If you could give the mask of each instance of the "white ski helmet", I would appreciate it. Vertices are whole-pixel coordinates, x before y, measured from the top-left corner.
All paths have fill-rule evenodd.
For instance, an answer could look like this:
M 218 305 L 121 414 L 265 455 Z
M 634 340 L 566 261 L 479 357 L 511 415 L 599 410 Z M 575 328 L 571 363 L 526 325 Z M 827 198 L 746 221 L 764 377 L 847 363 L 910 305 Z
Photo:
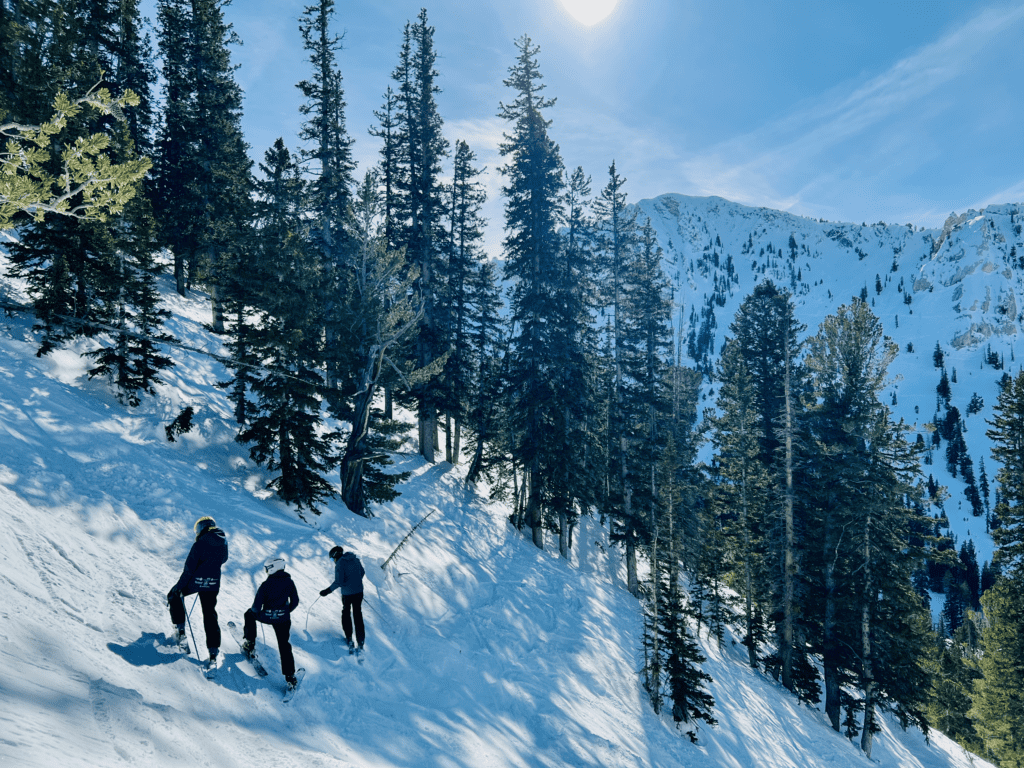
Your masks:
M 283 557 L 279 556 L 268 559 L 264 564 L 264 569 L 268 576 L 284 570 L 286 563 Z

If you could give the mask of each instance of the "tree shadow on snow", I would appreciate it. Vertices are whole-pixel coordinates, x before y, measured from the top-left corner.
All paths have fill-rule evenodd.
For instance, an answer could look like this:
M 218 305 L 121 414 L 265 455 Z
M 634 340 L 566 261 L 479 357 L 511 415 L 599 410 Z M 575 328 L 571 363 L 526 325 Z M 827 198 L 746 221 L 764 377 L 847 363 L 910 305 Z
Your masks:
M 148 667 L 174 663 L 182 655 L 176 644 L 169 642 L 165 635 L 157 633 L 144 632 L 140 638 L 128 645 L 122 645 L 112 642 L 107 644 L 108 649 L 135 667 Z

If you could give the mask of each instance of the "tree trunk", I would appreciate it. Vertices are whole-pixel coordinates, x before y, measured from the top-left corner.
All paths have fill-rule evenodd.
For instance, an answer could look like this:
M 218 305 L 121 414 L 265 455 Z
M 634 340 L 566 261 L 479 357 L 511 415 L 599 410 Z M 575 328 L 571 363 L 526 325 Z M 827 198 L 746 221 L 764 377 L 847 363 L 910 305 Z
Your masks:
M 869 760 L 871 756 L 875 711 L 875 686 L 872 657 L 873 653 L 871 633 L 872 629 L 871 618 L 871 606 L 874 589 L 873 584 L 871 554 L 872 516 L 869 510 L 865 524 L 864 561 L 864 586 L 861 611 L 862 657 L 862 685 L 864 697 L 864 719 L 861 737 L 861 749 Z
M 795 646 L 794 613 L 796 564 L 795 551 L 795 543 L 793 471 L 793 434 L 791 376 L 789 345 L 786 346 L 784 381 L 785 415 L 785 475 L 784 520 L 785 534 L 783 576 L 783 626 L 780 652 L 782 663 L 782 680 L 784 687 L 791 691 L 795 689 L 793 678 L 793 655 Z
M 822 555 L 823 562 L 824 608 L 822 635 L 823 644 L 822 655 L 825 690 L 825 710 L 833 729 L 839 733 L 841 725 L 841 696 L 837 654 L 836 599 L 836 570 L 839 553 L 839 542 L 834 541 L 835 531 L 829 511 L 835 507 L 830 497 L 826 509 L 822 537 L 824 549 Z
M 418 432 L 421 456 L 429 463 L 434 463 L 436 459 L 435 453 L 438 446 L 437 435 L 437 414 L 431 406 L 423 406 L 418 417 Z
M 539 488 L 540 484 L 537 480 L 539 473 L 536 457 L 525 481 L 529 483 L 527 510 L 527 518 L 531 525 L 533 542 L 538 549 L 544 549 L 543 530 L 543 512 L 539 497 Z
M 365 455 L 365 442 L 369 432 L 370 415 L 374 391 L 374 386 L 364 379 L 364 387 L 354 400 L 351 431 L 341 463 L 340 474 L 342 499 L 351 511 L 364 517 L 368 517 L 363 489 L 363 482 Z
M 744 554 L 745 608 L 746 632 L 745 643 L 748 649 L 748 661 L 751 668 L 758 668 L 758 658 L 757 649 L 754 637 L 752 572 L 750 560 L 752 547 L 748 519 L 747 485 L 746 468 L 744 466 L 741 477 L 741 490 L 740 519 L 744 543 Z
M 560 556 L 567 560 L 569 559 L 570 543 L 568 520 L 568 516 L 564 510 L 559 512 L 559 550 Z
M 466 475 L 466 484 L 475 483 L 482 471 L 482 461 L 484 441 L 484 435 L 477 436 L 477 441 L 473 457 Z
M 187 296 L 185 273 L 185 260 L 183 255 L 176 253 L 174 255 L 174 274 L 176 291 L 182 296 Z
M 215 283 L 211 288 L 211 298 L 212 324 L 213 332 L 217 334 L 224 334 L 225 328 L 224 306 L 220 294 L 219 287 Z
M 635 597 L 639 597 L 639 586 L 637 574 L 637 558 L 635 541 L 630 537 L 626 539 L 626 559 L 627 581 L 627 590 Z

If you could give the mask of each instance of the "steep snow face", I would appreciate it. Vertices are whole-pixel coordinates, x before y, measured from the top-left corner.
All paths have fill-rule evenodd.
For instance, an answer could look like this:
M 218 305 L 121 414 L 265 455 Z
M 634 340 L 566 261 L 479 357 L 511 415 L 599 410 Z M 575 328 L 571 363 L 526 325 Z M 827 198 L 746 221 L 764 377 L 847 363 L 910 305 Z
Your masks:
M 799 704 L 768 677 L 747 667 L 745 650 L 730 633 L 721 646 L 702 638 L 719 727 L 701 729 L 697 746 L 648 706 L 636 673 L 642 660 L 640 606 L 624 589 L 618 555 L 595 520 L 582 521 L 571 564 L 549 551 L 539 551 L 508 524 L 509 509 L 464 484 L 459 467 L 425 464 L 411 451 L 396 456 L 398 468 L 414 473 L 399 498 L 365 520 L 336 502 L 310 523 L 269 496 L 266 474 L 235 441 L 230 406 L 216 384 L 228 375 L 215 359 L 182 349 L 157 394 L 132 411 L 121 407 L 101 382 L 87 380 L 78 347 L 37 359 L 30 318 L 0 318 L 0 697 L 0 764 L 30 768 L 105 766 L 213 766 L 247 768 L 315 765 L 324 768 L 517 768 L 530 767 L 657 768 L 841 768 L 865 765 L 859 749 L 827 727 L 822 712 Z M 283 681 L 273 634 L 259 635 L 258 648 L 271 674 L 258 679 L 225 633 L 223 666 L 214 682 L 202 678 L 197 660 L 174 652 L 164 596 L 177 577 L 191 541 L 192 522 L 210 514 L 229 535 L 230 551 L 218 604 L 221 622 L 240 620 L 262 578 L 260 564 L 270 555 L 284 555 L 302 601 L 291 623 L 296 662 L 308 672 L 296 700 L 282 706 Z M 317 598 L 333 576 L 327 553 L 338 542 L 359 554 L 366 569 L 367 660 L 359 667 L 341 649 L 338 597 Z M 984 766 L 937 733 L 929 741 L 883 717 L 873 756 L 880 768 L 960 768 Z M 175 313 L 171 330 L 188 347 L 222 354 L 220 340 L 204 331 L 209 297 L 180 298 L 165 281 L 164 300 Z M 196 429 L 170 444 L 162 429 L 186 404 L 196 407 Z M 385 570 L 381 566 L 414 525 L 433 512 Z M 190 621 L 195 646 L 206 648 L 198 606 Z
M 932 361 L 936 344 L 942 349 L 953 392 L 951 402 L 964 418 L 966 441 L 977 478 L 984 466 L 992 498 L 997 467 L 991 459 L 985 421 L 991 417 L 1001 377 L 1019 370 L 1016 355 L 1024 310 L 1024 204 L 998 205 L 949 217 L 942 229 L 921 229 L 910 225 L 837 223 L 800 217 L 775 210 L 745 206 L 714 197 L 703 198 L 669 194 L 635 205 L 640 225 L 649 219 L 663 248 L 665 270 L 672 282 L 677 309 L 675 323 L 684 361 L 705 373 L 703 396 L 711 405 L 715 394 L 714 368 L 738 308 L 759 282 L 769 279 L 793 294 L 797 317 L 806 327 L 805 335 L 814 335 L 823 319 L 856 296 L 864 296 L 902 352 L 890 369 L 892 378 L 886 392 L 886 405 L 930 446 L 934 421 L 946 412 L 937 402 L 935 389 L 941 374 Z M 983 516 L 975 518 L 965 500 L 963 476 L 954 477 L 945 468 L 944 445 L 928 453 L 924 471 L 949 488 L 950 496 L 944 505 L 957 546 L 974 540 L 980 563 L 991 559 L 992 545 Z M 985 403 L 975 414 L 967 409 L 975 394 Z
M 941 313 L 946 319 L 939 342 L 957 348 L 976 347 L 995 336 L 1009 344 L 1020 331 L 1021 280 L 1024 275 L 1024 205 L 1001 205 L 950 217 L 941 230 L 916 229 L 911 225 L 833 223 L 800 217 L 769 209 L 748 207 L 713 197 L 706 198 L 666 195 L 637 203 L 638 221 L 651 220 L 665 253 L 666 270 L 675 283 L 676 301 L 690 312 L 683 319 L 683 337 L 700 330 L 701 310 L 707 307 L 716 317 L 715 328 L 728 327 L 739 301 L 766 278 L 795 294 L 811 333 L 821 318 L 864 289 L 893 339 L 909 334 L 898 330 L 900 322 L 914 326 L 911 315 Z M 686 350 L 695 365 L 714 355 L 714 346 L 697 346 Z M 891 285 L 900 295 L 895 303 L 885 295 Z
M 1021 206 L 990 206 L 983 212 L 970 211 L 959 216 L 950 216 L 934 242 L 931 255 L 922 265 L 914 285 L 914 291 L 934 293 L 937 286 L 941 286 L 938 299 L 950 302 L 949 308 L 956 319 L 950 326 L 949 344 L 955 348 L 975 347 L 996 337 L 997 344 L 1017 335 L 1020 321 L 1018 295 L 1022 288 L 1021 280 L 1024 273 L 1024 241 L 1018 219 L 1023 219 Z

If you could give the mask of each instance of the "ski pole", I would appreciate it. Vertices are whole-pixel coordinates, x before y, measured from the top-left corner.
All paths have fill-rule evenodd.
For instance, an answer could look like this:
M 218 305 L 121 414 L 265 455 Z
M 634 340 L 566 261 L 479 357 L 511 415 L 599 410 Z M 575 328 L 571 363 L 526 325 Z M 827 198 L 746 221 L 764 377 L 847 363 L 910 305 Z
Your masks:
M 307 615 L 305 623 L 304 631 L 308 632 L 308 622 L 309 616 L 313 606 L 315 606 L 316 602 L 320 599 L 319 595 L 310 606 L 307 611 Z
M 191 612 L 192 612 L 198 599 L 198 593 L 197 593 L 186 617 L 186 621 L 188 625 L 190 634 L 192 637 L 193 645 L 196 649 L 196 655 L 198 659 L 199 652 L 198 645 L 195 639 L 193 630 L 192 629 L 190 619 Z
M 393 626 L 387 621 L 384 618 L 380 613 L 373 608 L 372 604 L 368 601 L 366 601 L 364 596 L 364 601 L 373 613 L 386 625 L 393 630 Z

